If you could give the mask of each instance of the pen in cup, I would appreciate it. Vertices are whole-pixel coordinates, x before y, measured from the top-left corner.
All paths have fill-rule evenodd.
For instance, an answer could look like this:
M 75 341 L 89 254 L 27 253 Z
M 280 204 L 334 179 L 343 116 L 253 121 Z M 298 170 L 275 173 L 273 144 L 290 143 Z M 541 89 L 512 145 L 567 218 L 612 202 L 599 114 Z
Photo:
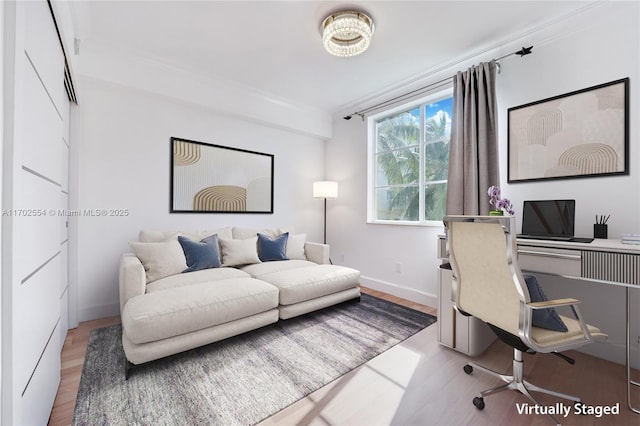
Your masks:
M 607 223 L 611 215 L 608 215 L 596 215 L 596 222 L 594 225 L 594 238 L 608 239 Z

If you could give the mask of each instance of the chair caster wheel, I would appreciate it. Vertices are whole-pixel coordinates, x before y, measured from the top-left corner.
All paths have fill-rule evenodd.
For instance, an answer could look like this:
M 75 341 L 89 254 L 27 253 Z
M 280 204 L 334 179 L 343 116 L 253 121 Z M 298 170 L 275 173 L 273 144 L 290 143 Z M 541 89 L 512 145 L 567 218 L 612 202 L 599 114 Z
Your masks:
M 475 397 L 473 400 L 473 404 L 475 405 L 477 409 L 482 410 L 484 409 L 485 405 L 484 401 L 482 397 Z
M 472 366 L 467 364 L 467 365 L 464 366 L 463 369 L 466 374 L 471 374 L 473 372 L 473 368 Z

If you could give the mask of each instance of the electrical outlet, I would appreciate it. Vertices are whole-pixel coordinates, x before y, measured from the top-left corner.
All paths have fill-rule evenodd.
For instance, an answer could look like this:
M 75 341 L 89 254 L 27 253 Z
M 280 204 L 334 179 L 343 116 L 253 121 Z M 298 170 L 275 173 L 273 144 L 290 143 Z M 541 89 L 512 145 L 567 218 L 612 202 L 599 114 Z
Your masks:
M 402 273 L 402 264 L 400 262 L 396 262 L 395 267 L 397 273 Z

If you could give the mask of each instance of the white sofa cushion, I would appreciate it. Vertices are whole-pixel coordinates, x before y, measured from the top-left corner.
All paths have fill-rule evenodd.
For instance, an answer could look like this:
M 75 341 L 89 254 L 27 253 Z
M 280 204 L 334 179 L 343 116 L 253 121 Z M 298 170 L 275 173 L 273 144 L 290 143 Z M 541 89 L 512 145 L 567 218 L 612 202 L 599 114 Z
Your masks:
M 240 239 L 242 240 L 258 236 L 256 235 L 259 233 L 273 237 L 279 236 L 281 232 L 277 229 L 273 228 L 267 228 L 261 229 L 241 227 L 233 227 L 232 234 L 234 239 Z
M 215 284 L 215 282 L 227 279 L 238 278 L 250 278 L 249 274 L 235 268 L 229 268 L 224 267 L 220 268 L 214 268 L 169 276 L 147 284 L 146 289 L 146 293 L 151 293 L 168 289 L 189 286 L 194 284 L 207 283 L 211 283 Z
M 297 269 L 270 274 L 264 276 L 266 281 L 274 285 L 280 289 L 280 303 L 284 305 L 288 305 L 308 300 L 327 295 L 359 286 L 359 282 L 360 272 L 354 269 L 346 267 L 333 265 L 317 265 L 313 267 Z
M 232 234 L 234 239 L 245 239 L 256 236 L 260 233 L 267 235 L 271 237 L 276 237 L 286 232 L 293 233 L 294 229 L 291 225 L 290 227 L 278 228 L 264 228 L 260 229 L 256 228 L 238 227 L 233 227 Z
M 342 266 L 332 265 L 319 265 L 312 262 L 297 260 L 273 262 L 247 266 L 241 269 L 259 279 L 274 285 L 280 289 L 280 305 L 288 305 L 298 303 L 345 290 L 358 287 L 359 283 L 360 272 L 354 269 Z
M 313 262 L 305 260 L 290 260 L 286 261 L 267 262 L 242 266 L 240 270 L 255 278 L 259 279 L 262 275 L 294 269 L 317 266 L 317 264 Z
M 134 364 L 140 364 L 224 339 L 259 328 L 263 326 L 277 322 L 279 315 L 279 310 L 275 308 L 265 312 L 192 332 L 157 341 L 135 344 L 128 337 L 127 330 L 123 328 L 123 348 L 127 359 Z
M 251 278 L 236 278 L 213 282 L 193 284 L 187 292 L 185 288 L 173 288 L 134 297 L 127 302 L 122 313 L 122 323 L 131 342 L 138 344 L 169 338 L 268 311 L 278 306 L 278 289 L 268 283 Z
M 360 297 L 361 295 L 359 286 L 346 290 L 312 299 L 298 303 L 287 305 L 280 305 L 278 309 L 280 319 L 287 319 L 310 312 Z
M 143 265 L 145 270 L 147 283 L 175 274 L 179 274 L 187 268 L 185 256 L 181 246 L 177 240 L 162 242 L 130 242 L 129 244 Z
M 306 260 L 305 249 L 306 238 L 306 234 L 289 234 L 287 242 L 286 251 L 286 257 L 291 260 L 295 259 Z
M 162 242 L 172 240 L 176 240 L 179 235 L 184 236 L 194 241 L 199 241 L 212 235 L 217 234 L 218 238 L 233 239 L 231 226 L 217 229 L 196 231 L 181 232 L 175 231 L 164 231 L 142 230 L 139 233 L 138 240 L 141 242 Z
M 258 255 L 257 248 L 257 242 L 258 236 L 245 239 L 234 239 L 230 240 L 220 238 L 219 240 L 221 247 L 222 266 L 233 266 L 257 263 L 261 262 Z

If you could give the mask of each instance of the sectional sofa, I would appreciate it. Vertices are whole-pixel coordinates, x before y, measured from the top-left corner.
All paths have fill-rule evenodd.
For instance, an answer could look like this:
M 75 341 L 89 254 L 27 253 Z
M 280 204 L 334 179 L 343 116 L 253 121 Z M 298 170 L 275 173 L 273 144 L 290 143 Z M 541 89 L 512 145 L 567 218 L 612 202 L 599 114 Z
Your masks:
M 307 242 L 305 234 L 295 234 L 285 229 L 252 229 L 237 227 L 220 229 L 192 232 L 170 232 L 140 231 L 138 241 L 129 243 L 134 252 L 122 254 L 120 265 L 120 303 L 123 333 L 122 341 L 127 361 L 127 378 L 130 367 L 217 341 L 282 320 L 360 297 L 359 270 L 330 264 L 328 245 Z

